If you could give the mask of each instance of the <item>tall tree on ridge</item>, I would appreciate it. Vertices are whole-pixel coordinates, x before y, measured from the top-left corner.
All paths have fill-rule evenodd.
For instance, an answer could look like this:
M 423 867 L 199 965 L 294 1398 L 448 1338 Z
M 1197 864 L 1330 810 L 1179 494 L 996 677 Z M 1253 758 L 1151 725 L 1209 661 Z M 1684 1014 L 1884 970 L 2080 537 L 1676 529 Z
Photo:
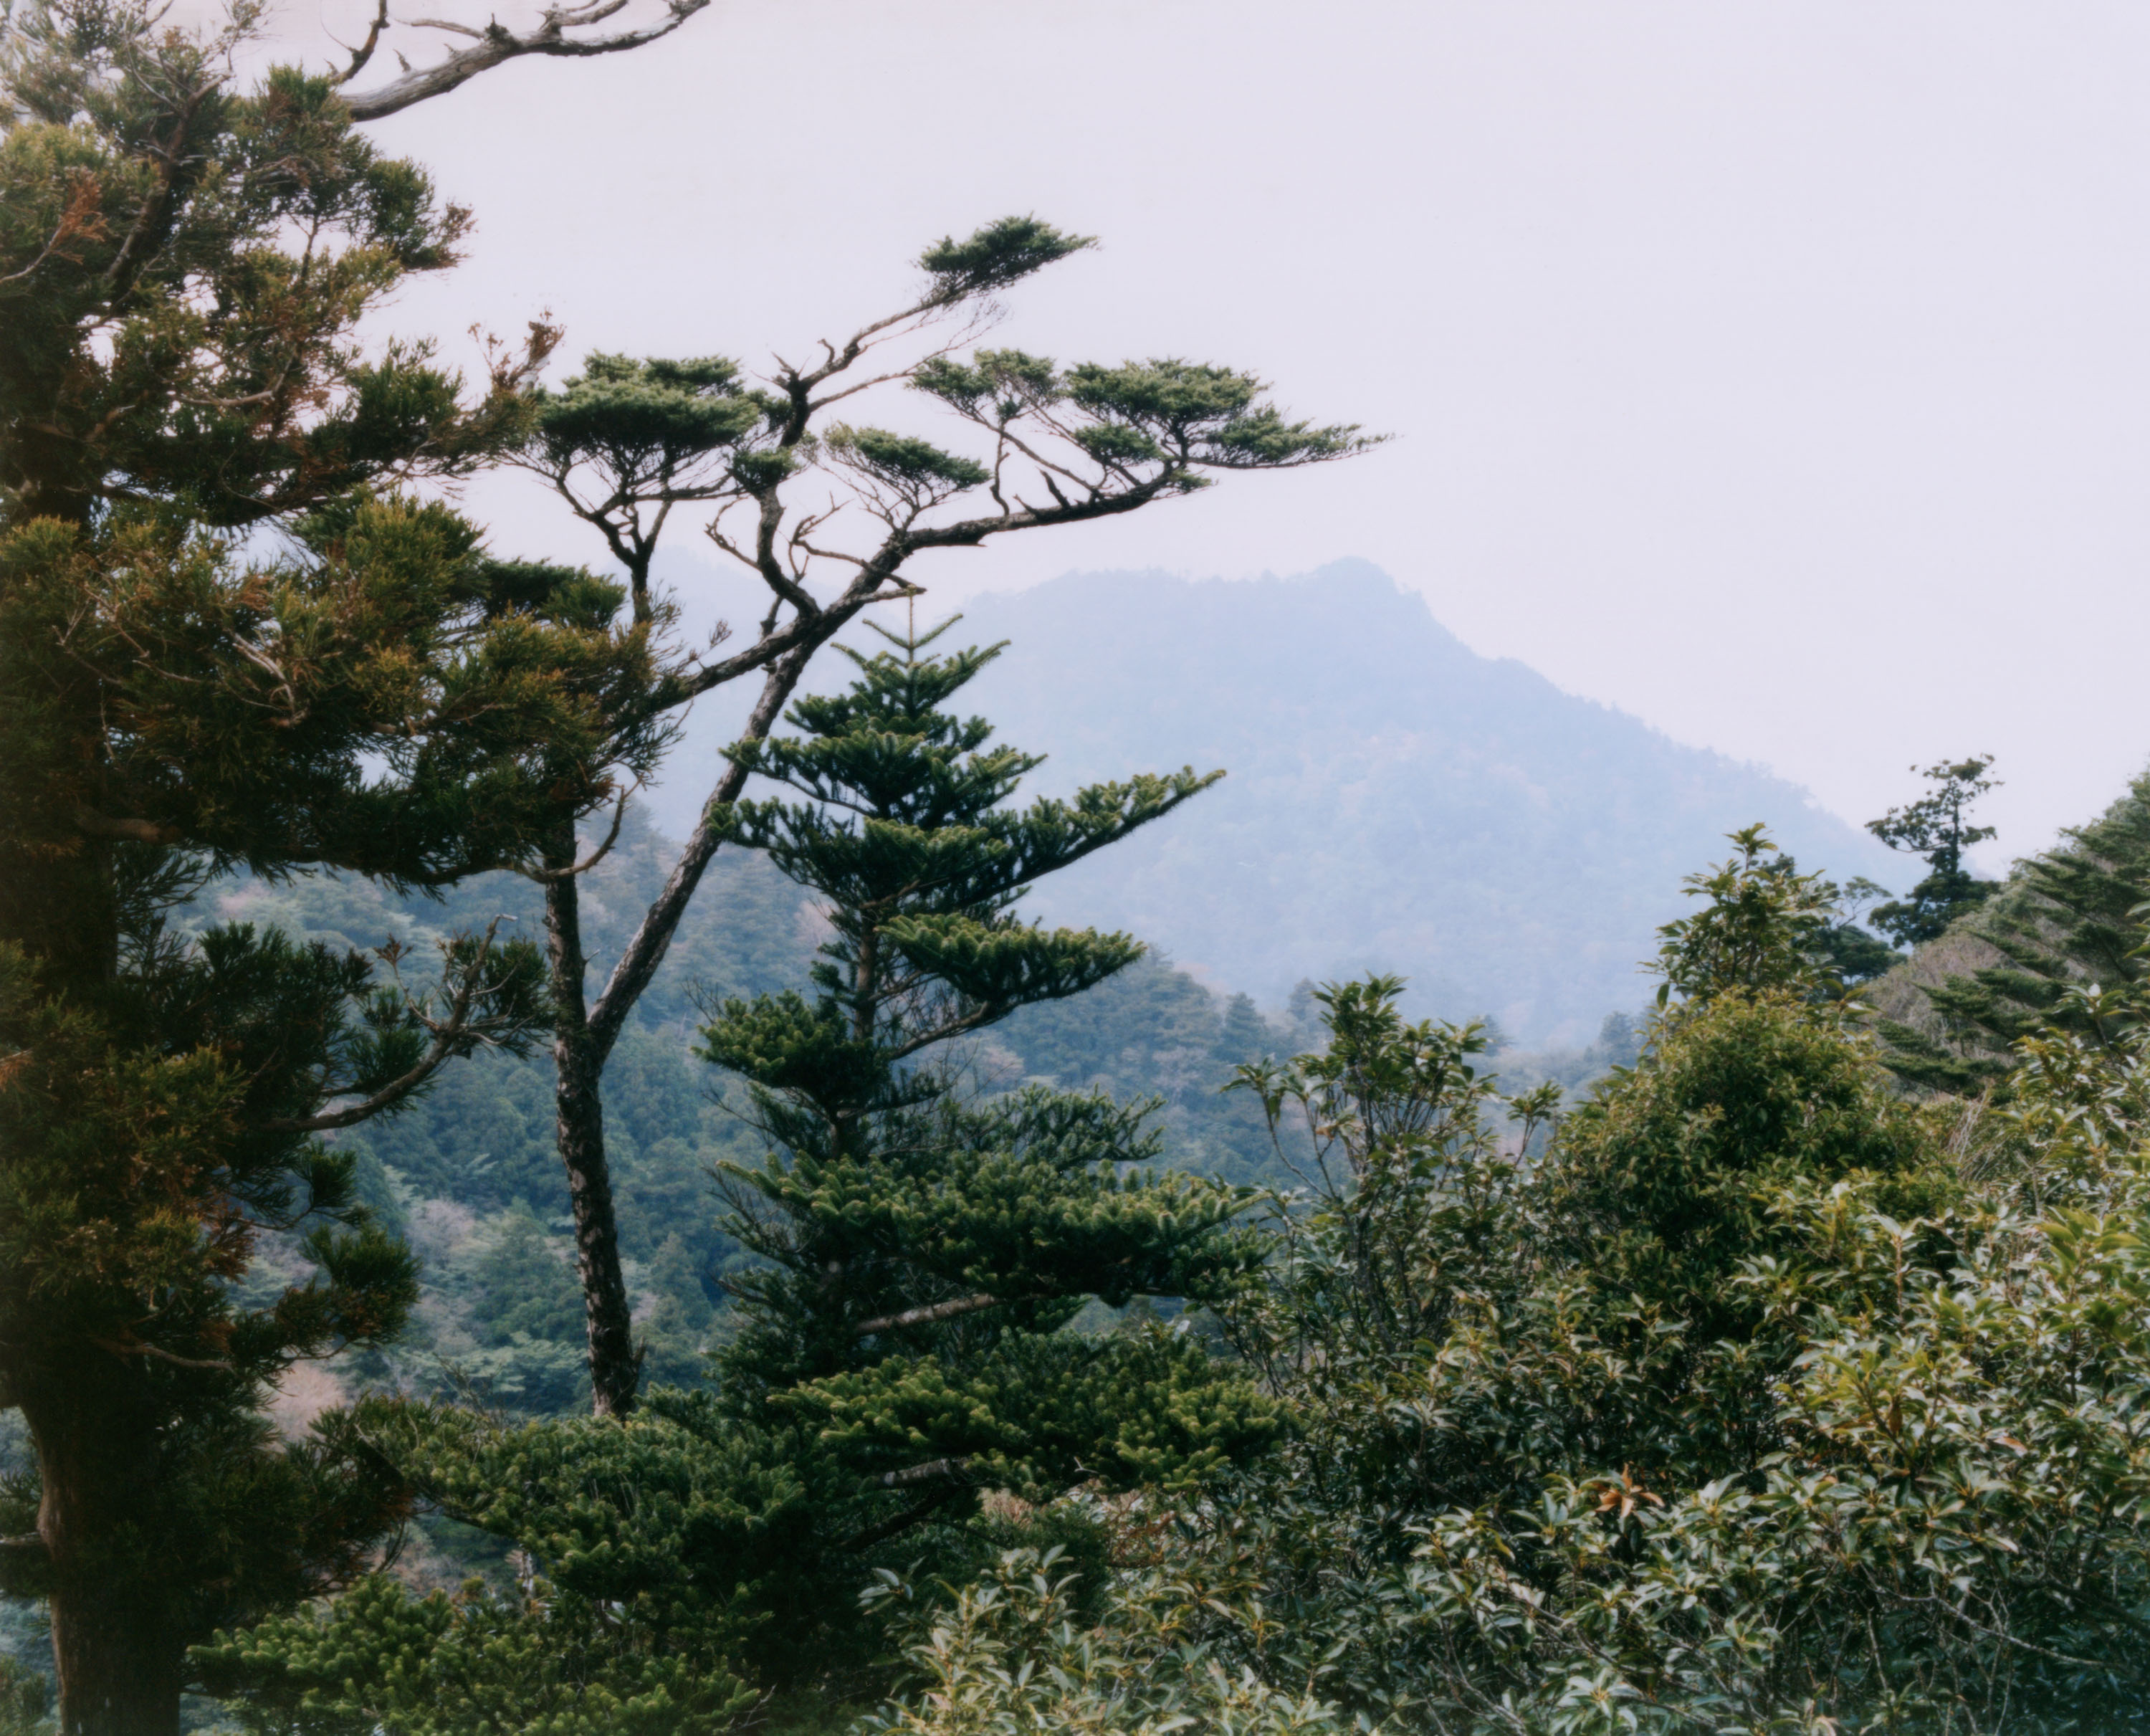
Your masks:
M 1955 920 L 1986 901 L 2000 883 L 1976 877 L 1963 863 L 1966 848 L 1996 836 L 1995 828 L 1969 825 L 1966 811 L 1980 797 L 2000 785 L 1985 775 L 1993 762 L 1990 754 L 1914 769 L 1934 786 L 1928 795 L 1868 823 L 1868 830 L 1893 850 L 1920 856 L 1930 871 L 1904 900 L 1876 906 L 1867 913 L 1867 921 L 1900 946 L 1911 947 L 1939 937 Z
M 1012 349 L 953 354 L 997 310 L 996 295 L 1093 244 L 1028 217 L 1004 219 L 924 252 L 921 290 L 906 306 L 820 348 L 811 366 L 777 361 L 766 383 L 754 386 L 724 358 L 641 361 L 601 354 L 544 406 L 522 461 L 546 477 L 628 571 L 636 621 L 665 625 L 672 611 L 652 586 L 651 563 L 669 517 L 685 504 L 713 505 L 709 536 L 761 587 L 761 617 L 753 641 L 728 655 L 699 656 L 652 685 L 646 704 L 654 716 L 749 674 L 761 679 L 744 739 L 765 737 L 819 648 L 872 604 L 917 593 L 910 565 L 928 550 L 977 548 L 995 535 L 1108 518 L 1204 487 L 1221 471 L 1289 468 L 1349 457 L 1375 442 L 1353 427 L 1288 421 L 1249 374 L 1175 360 L 1067 367 Z M 725 766 L 671 875 L 591 1002 L 575 880 L 596 858 L 579 859 L 572 815 L 557 820 L 542 867 L 551 956 L 559 1149 L 569 1183 L 588 1310 L 594 1408 L 623 1415 L 634 1405 L 639 1375 L 604 1143 L 601 1073 L 629 1014 L 656 971 L 746 783 L 750 755 Z M 935 400 L 983 437 L 984 456 L 968 457 L 908 435 L 831 420 L 831 412 L 871 388 L 903 385 Z M 985 511 L 956 504 L 982 492 Z

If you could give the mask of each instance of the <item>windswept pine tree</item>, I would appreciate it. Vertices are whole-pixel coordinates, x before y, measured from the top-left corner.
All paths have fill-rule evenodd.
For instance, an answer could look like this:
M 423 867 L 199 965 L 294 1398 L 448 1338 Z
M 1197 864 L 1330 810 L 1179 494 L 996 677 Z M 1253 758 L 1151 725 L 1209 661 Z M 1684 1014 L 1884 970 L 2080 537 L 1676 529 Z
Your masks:
M 871 606 L 915 593 L 921 555 L 980 547 L 993 537 L 1115 517 L 1202 489 L 1226 472 L 1286 469 L 1350 457 L 1374 442 L 1352 427 L 1290 421 L 1250 374 L 1176 359 L 1068 366 L 1008 348 L 956 357 L 955 345 L 997 316 L 1000 295 L 1094 245 L 1031 216 L 1007 217 L 924 250 L 918 285 L 906 305 L 822 346 L 810 366 L 776 361 L 761 384 L 729 358 L 642 359 L 600 353 L 543 403 L 518 461 L 543 477 L 625 571 L 633 620 L 662 628 L 675 613 L 651 578 L 660 538 L 683 511 L 707 507 L 706 534 L 745 583 L 740 613 L 759 623 L 735 647 L 726 636 L 664 673 L 642 699 L 649 717 L 662 717 L 734 681 L 757 684 L 746 732 L 755 740 L 771 729 L 818 650 Z M 601 1085 L 606 1063 L 724 836 L 720 818 L 743 792 L 748 761 L 734 760 L 714 780 L 700 822 L 593 997 L 578 881 L 603 854 L 578 846 L 574 802 L 563 802 L 549 830 L 542 871 L 551 960 L 558 1150 L 568 1179 L 586 1301 L 593 1401 L 600 1414 L 624 1415 L 635 1405 L 641 1370 L 620 1259 Z M 972 452 L 858 422 L 869 391 L 902 386 L 938 402 Z

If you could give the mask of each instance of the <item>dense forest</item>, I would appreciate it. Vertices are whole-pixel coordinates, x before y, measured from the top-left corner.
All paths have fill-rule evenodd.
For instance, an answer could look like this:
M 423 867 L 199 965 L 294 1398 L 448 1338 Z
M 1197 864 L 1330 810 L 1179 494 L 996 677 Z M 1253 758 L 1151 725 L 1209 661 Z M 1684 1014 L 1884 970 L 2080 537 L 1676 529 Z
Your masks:
M 1098 666 L 1072 624 L 1015 645 L 932 608 L 930 556 L 1157 508 L 1220 482 L 1356 457 L 1381 437 L 1289 416 L 1251 373 L 1181 357 L 1068 362 L 973 341 L 1090 239 L 1019 215 L 924 245 L 906 295 L 793 361 L 590 353 L 569 367 L 542 321 L 469 380 L 366 323 L 401 285 L 453 266 L 471 218 L 361 129 L 522 57 L 633 52 L 688 24 L 704 0 L 606 35 L 613 4 L 460 31 L 439 57 L 372 85 L 387 10 L 334 71 L 235 72 L 260 25 L 249 8 L 205 37 L 131 5 L 35 0 L 0 15 L 0 1736 L 818 1736 L 1159 1735 L 2117 1733 L 2150 1725 L 2150 779 L 2001 883 L 1975 871 L 1991 755 L 1933 763 L 1849 854 L 1808 815 L 1743 816 L 1678 863 L 1622 806 L 1693 821 L 1739 777 L 1557 704 L 1525 671 L 1480 666 L 1378 578 L 1350 568 L 1239 598 L 1267 639 L 1312 585 L 1440 652 L 1441 690 L 1384 744 L 1364 714 L 1254 752 L 1257 794 L 1410 765 L 1411 789 L 1310 875 L 1318 900 L 1360 899 L 1355 957 L 1298 901 L 1253 896 L 1319 853 L 1224 806 L 1220 669 Z M 581 526 L 588 565 L 499 556 L 454 486 L 497 466 L 526 472 Z M 729 563 L 723 633 L 659 545 L 691 519 Z M 1135 918 L 1171 887 L 1194 933 L 1251 932 L 1183 970 Z M 1038 605 L 1111 624 L 1138 579 L 1084 576 Z M 1451 891 L 1476 965 L 1409 985 Z M 1628 945 L 1645 864 L 1663 871 L 1640 979 L 1598 954 Z M 1498 835 L 1552 877 L 1471 875 L 1473 839 Z M 1096 714 L 1062 748 L 1041 668 Z M 1500 993 L 1484 962 L 1520 933 L 1536 960 Z M 1558 881 L 1604 881 L 1552 920 Z

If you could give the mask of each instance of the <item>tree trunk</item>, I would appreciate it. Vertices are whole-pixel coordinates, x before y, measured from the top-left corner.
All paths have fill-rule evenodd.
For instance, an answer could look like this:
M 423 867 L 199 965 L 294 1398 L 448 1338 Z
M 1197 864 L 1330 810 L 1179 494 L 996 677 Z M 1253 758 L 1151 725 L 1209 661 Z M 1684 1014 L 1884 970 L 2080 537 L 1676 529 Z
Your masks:
M 578 881 L 572 872 L 578 842 L 571 820 L 560 826 L 547 846 L 545 891 L 551 991 L 555 1004 L 556 1110 L 558 1148 L 567 1173 L 576 1236 L 578 1274 L 583 1294 L 594 1411 L 600 1416 L 626 1416 L 635 1407 L 641 1359 L 633 1344 L 631 1310 L 621 1267 L 617 1224 L 606 1154 L 601 1082 L 606 1048 L 589 1027 L 585 996 L 586 961 L 581 943 Z
M 130 1373 L 79 1370 L 23 1393 L 24 1413 L 38 1452 L 42 1491 L 38 1532 L 47 1550 L 51 1628 L 56 1664 L 60 1736 L 178 1736 L 184 1643 L 165 1605 L 170 1592 L 154 1563 L 139 1559 L 141 1545 L 157 1528 L 129 1521 L 152 1515 L 158 1494 L 158 1444 L 145 1406 L 129 1402 Z
M 178 1736 L 180 1728 L 179 1649 L 159 1629 L 128 1619 L 131 1613 L 112 1601 L 84 1592 L 63 1597 L 57 1590 L 51 1601 L 51 1626 L 58 1671 L 59 1736 Z
M 660 896 L 648 911 L 614 970 L 593 1019 L 588 1008 L 577 881 L 572 871 L 578 844 L 572 820 L 560 824 L 546 846 L 546 911 L 552 993 L 555 1004 L 556 1122 L 558 1151 L 567 1173 L 576 1233 L 578 1271 L 584 1296 L 595 1412 L 622 1416 L 634 1409 L 641 1364 L 633 1343 L 631 1310 L 621 1269 L 616 1219 L 605 1147 L 602 1082 L 603 1067 L 633 1007 L 655 974 L 691 896 L 721 840 L 711 814 L 739 797 L 746 774 L 728 766 Z M 765 737 L 803 674 L 815 646 L 810 643 L 772 665 L 747 727 L 747 739 Z

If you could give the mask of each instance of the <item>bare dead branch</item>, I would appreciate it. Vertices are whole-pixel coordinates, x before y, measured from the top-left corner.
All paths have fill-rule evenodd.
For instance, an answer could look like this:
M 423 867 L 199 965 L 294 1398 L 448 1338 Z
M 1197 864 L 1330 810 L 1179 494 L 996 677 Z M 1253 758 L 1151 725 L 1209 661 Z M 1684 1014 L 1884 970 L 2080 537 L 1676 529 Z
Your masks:
M 1003 1299 L 981 1293 L 912 1309 L 894 1315 L 870 1320 L 853 1326 L 853 1336 L 863 1338 L 914 1326 L 933 1324 L 1000 1305 Z
M 353 52 L 351 63 L 340 73 L 333 75 L 329 82 L 340 87 L 354 77 L 369 63 L 377 48 L 381 33 L 390 24 L 386 0 L 380 0 L 364 42 Z
M 664 17 L 657 23 L 596 36 L 573 34 L 611 18 L 623 8 L 627 0 L 597 0 L 595 4 L 547 8 L 536 28 L 519 35 L 494 20 L 480 30 L 442 20 L 411 20 L 411 27 L 442 29 L 473 38 L 468 47 L 453 49 L 437 64 L 413 70 L 375 90 L 345 98 L 356 120 L 364 121 L 381 119 L 454 89 L 480 73 L 507 61 L 526 56 L 586 58 L 629 50 L 666 37 L 710 3 L 709 0 L 667 0 Z
M 946 1481 L 960 1484 L 965 1481 L 969 1461 L 965 1457 L 947 1457 L 881 1475 L 870 1480 L 870 1485 L 886 1488 L 898 1488 L 911 1486 L 922 1483 Z

